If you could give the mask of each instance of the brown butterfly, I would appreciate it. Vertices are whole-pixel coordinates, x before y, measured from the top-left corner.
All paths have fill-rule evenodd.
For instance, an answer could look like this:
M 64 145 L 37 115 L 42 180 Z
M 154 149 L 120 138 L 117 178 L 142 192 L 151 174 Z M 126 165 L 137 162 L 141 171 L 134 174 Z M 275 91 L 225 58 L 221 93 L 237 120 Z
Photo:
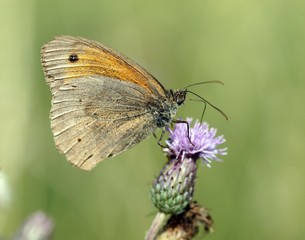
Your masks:
M 185 100 L 187 90 L 167 90 L 150 74 L 144 69 L 126 57 L 99 43 L 84 38 L 68 36 L 60 36 L 43 46 L 41 52 L 41 60 L 46 80 L 51 90 L 52 96 L 52 105 L 50 114 L 51 124 L 56 146 L 66 157 L 70 163 L 84 170 L 90 170 L 103 160 L 117 155 L 129 149 L 150 135 L 158 128 L 163 128 L 171 122 L 178 108 Z

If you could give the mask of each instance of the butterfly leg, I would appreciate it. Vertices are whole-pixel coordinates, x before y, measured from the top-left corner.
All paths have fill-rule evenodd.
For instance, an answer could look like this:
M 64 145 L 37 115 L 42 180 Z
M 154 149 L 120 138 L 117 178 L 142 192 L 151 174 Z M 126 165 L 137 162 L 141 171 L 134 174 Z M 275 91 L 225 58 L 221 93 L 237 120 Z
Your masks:
M 165 133 L 165 129 L 162 129 L 162 131 L 158 141 L 158 145 L 162 147 L 163 148 L 167 147 L 161 143 L 162 140 Z
M 194 146 L 194 145 L 191 140 L 190 137 L 190 130 L 189 123 L 187 121 L 179 120 L 173 120 L 172 122 L 176 124 L 179 123 L 181 123 L 186 124 L 187 128 L 188 136 L 187 135 L 189 142 L 192 143 L 190 144 Z

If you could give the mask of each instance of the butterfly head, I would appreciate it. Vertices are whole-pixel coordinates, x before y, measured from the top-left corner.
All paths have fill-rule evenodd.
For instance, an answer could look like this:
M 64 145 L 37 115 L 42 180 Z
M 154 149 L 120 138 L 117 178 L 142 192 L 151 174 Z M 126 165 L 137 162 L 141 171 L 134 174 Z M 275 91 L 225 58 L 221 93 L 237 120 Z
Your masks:
M 174 90 L 176 91 L 170 90 L 172 97 L 173 101 L 179 106 L 180 106 L 184 103 L 186 98 L 187 90 Z

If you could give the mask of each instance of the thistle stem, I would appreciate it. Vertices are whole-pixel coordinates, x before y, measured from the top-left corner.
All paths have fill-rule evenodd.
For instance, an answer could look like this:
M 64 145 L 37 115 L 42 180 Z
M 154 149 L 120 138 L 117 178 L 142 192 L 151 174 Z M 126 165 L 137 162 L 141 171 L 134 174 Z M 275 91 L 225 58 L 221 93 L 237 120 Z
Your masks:
M 154 219 L 152 224 L 146 235 L 145 240 L 154 240 L 159 232 L 160 230 L 160 229 L 164 223 L 166 218 L 166 215 L 164 213 L 158 212 Z

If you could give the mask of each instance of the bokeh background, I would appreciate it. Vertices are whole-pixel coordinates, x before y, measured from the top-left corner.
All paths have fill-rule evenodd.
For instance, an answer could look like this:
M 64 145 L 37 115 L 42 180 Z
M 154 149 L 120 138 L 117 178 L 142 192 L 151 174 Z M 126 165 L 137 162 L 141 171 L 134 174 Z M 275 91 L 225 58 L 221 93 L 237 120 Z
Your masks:
M 124 154 L 102 163 L 91 172 L 85 172 L 70 166 L 55 148 L 49 124 L 50 92 L 45 82 L 40 63 L 40 46 L 55 36 L 64 34 L 80 36 L 99 41 L 123 53 L 146 68 L 168 88 L 178 89 L 193 83 L 210 80 L 222 80 L 226 85 L 211 84 L 195 87 L 191 89 L 225 111 L 229 117 L 228 122 L 214 109 L 208 107 L 204 119 L 226 136 L 229 153 L 222 163 L 214 163 L 211 169 L 199 166 L 195 198 L 198 202 L 209 208 L 215 221 L 215 232 L 205 239 L 305 239 L 305 233 L 305 123 L 304 105 L 305 101 L 305 1 L 259 0 L 240 1 L 236 0 L 148 1 L 133 0 L 121 1 L 89 0 L 83 1 L 61 0 L 48 1 L 36 0 L 1 0 L 0 19 L 1 27 L 0 50 L 0 113 L 0 168 L 0 236 L 9 238 L 27 216 L 37 210 L 42 210 L 52 217 L 56 224 L 55 239 L 143 239 L 156 211 L 149 198 L 149 192 L 151 183 L 166 161 L 155 138 L 151 137 Z M 177 116 L 199 118 L 203 108 L 202 102 L 187 101 Z

